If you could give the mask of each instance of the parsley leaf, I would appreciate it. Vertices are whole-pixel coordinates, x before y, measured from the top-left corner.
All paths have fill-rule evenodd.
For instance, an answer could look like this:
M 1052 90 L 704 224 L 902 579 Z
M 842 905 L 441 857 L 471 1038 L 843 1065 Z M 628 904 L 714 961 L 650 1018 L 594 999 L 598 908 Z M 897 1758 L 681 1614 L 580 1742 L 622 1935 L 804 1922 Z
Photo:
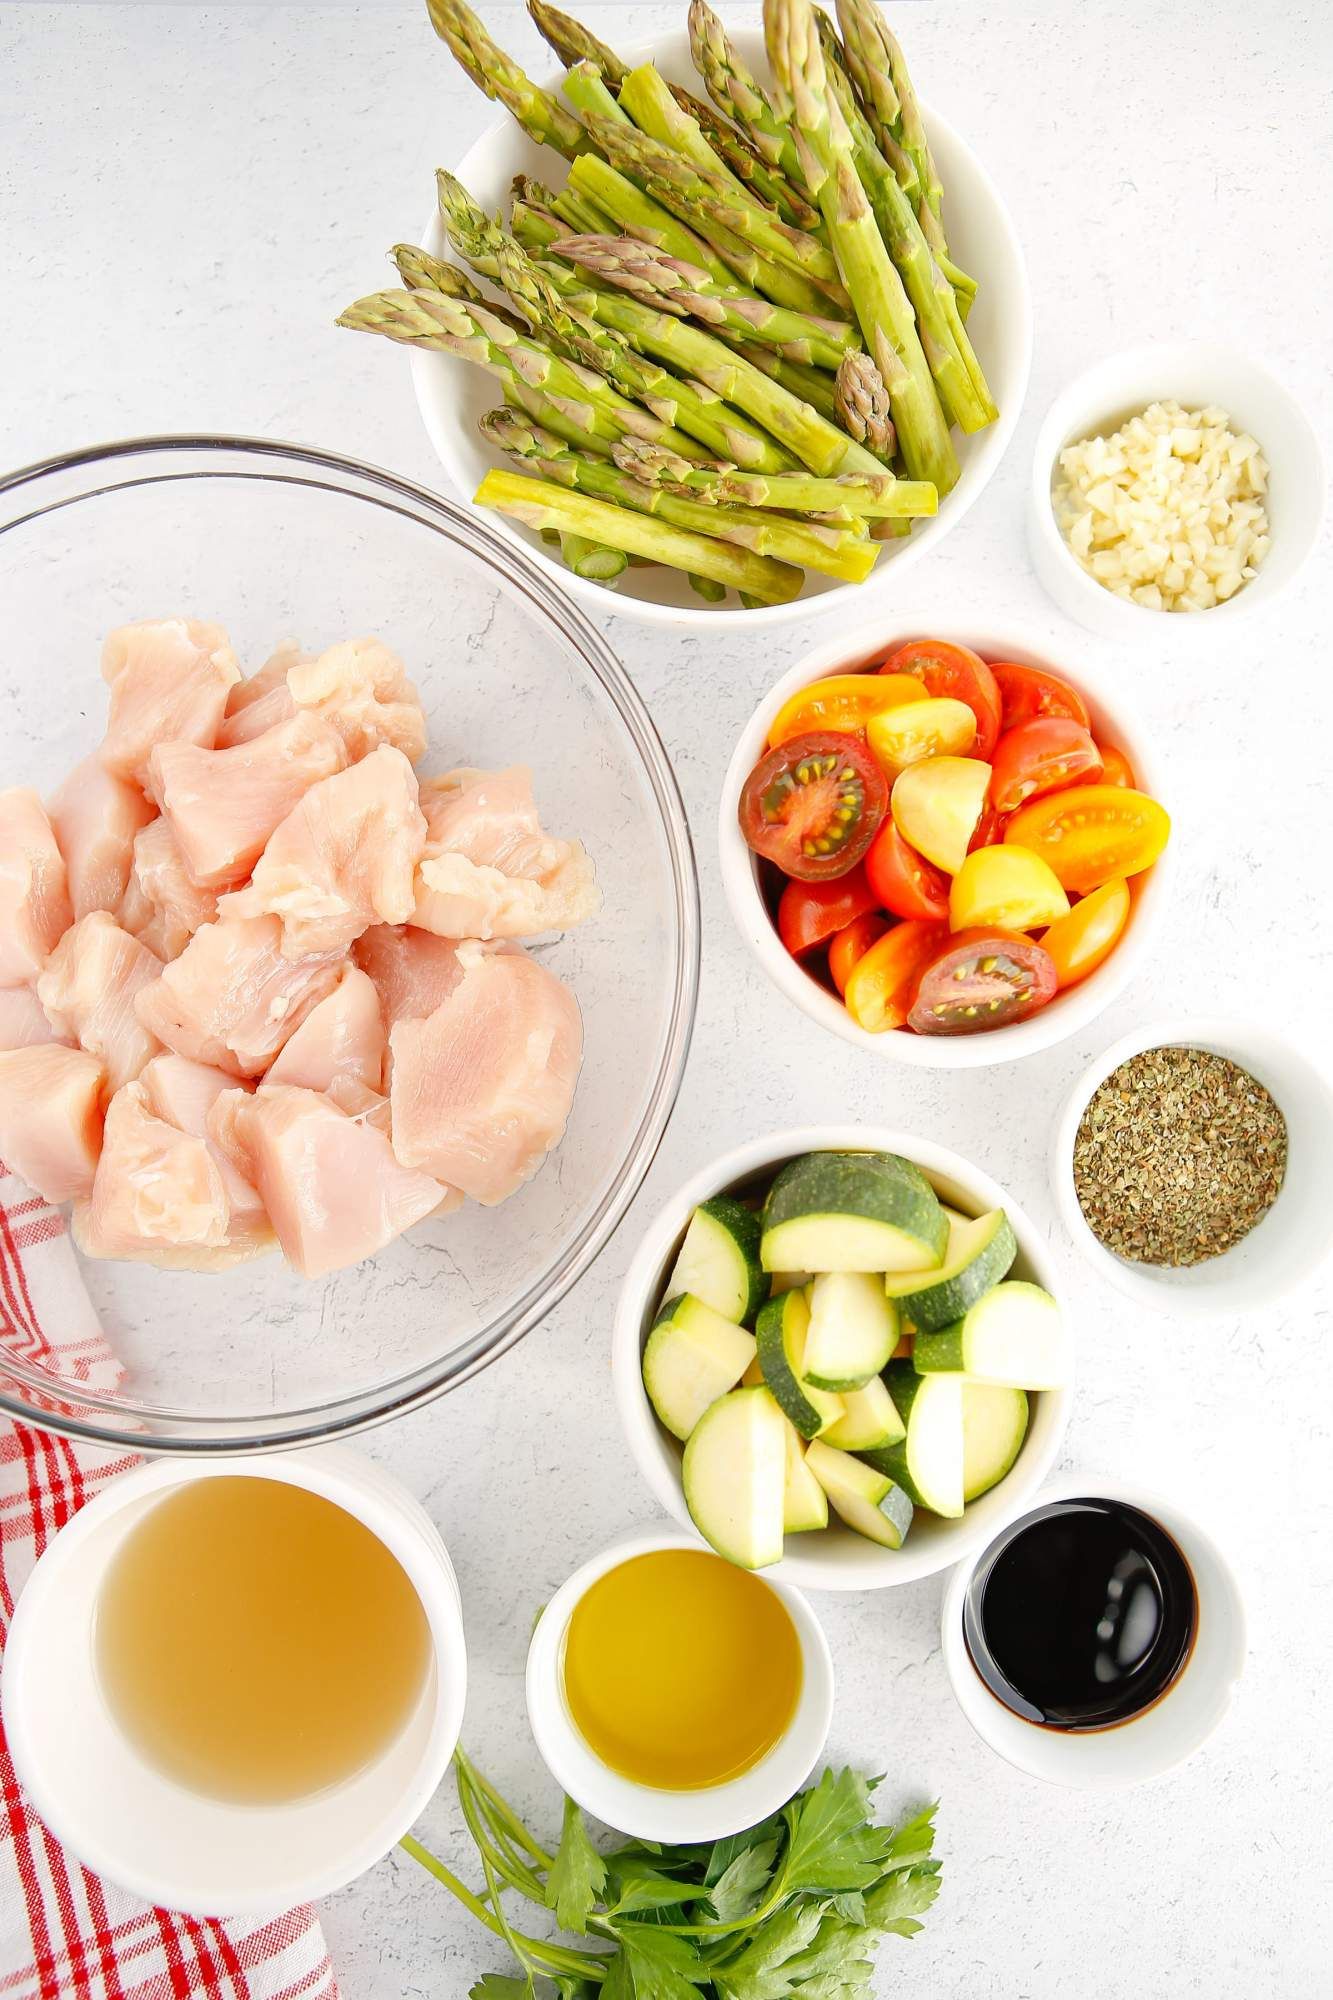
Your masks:
M 797 1978 L 788 1965 L 806 1949 L 819 1931 L 824 1912 L 818 1902 L 791 1902 L 758 1927 L 739 1955 L 724 1966 L 714 1965 L 712 1975 L 716 1988 L 730 2000 L 782 2000 L 794 1991 Z
M 718 1881 L 740 1853 L 771 1838 L 779 1839 L 785 1826 L 780 1814 L 774 1814 L 765 1820 L 736 1834 L 724 1837 L 713 1843 L 711 1849 L 705 1850 L 704 1881 L 710 1887 Z
M 790 1839 L 779 1878 L 785 1891 L 848 1891 L 868 1888 L 882 1873 L 892 1831 L 869 1822 L 869 1788 L 862 1776 L 846 1768 L 836 1773 L 826 1768 L 817 1784 L 784 1807 Z
M 607 1900 L 607 1914 L 614 1916 L 641 1911 L 675 1909 L 698 1899 L 702 1893 L 698 1884 L 673 1878 L 643 1864 L 627 1869 L 614 1869 L 615 1891 L 614 1900 Z
M 561 1841 L 547 1878 L 545 1894 L 547 1907 L 553 1909 L 562 1930 L 580 1934 L 587 1932 L 589 1918 L 606 1878 L 605 1863 L 589 1838 L 581 1811 L 575 1802 L 567 1797 L 565 1801 Z
M 755 1907 L 771 1877 L 779 1843 L 776 1834 L 763 1841 L 740 1849 L 708 1891 L 708 1898 L 718 1922 L 731 1922 L 748 1913 Z
M 647 1925 L 619 1925 L 620 1948 L 602 1990 L 602 2000 L 700 2000 L 697 1988 L 708 1982 L 709 1972 L 692 1943 L 675 1932 Z
M 469 1990 L 469 2000 L 529 2000 L 534 1990 L 530 1978 L 492 1973 L 485 1974 Z
M 894 1867 L 906 1867 L 928 1859 L 933 1851 L 935 1833 L 934 1818 L 938 1804 L 931 1804 L 894 1832 L 888 1851 L 888 1859 Z
M 866 1923 L 873 1929 L 908 1937 L 915 1935 L 923 1926 L 916 1919 L 927 1911 L 935 1900 L 940 1888 L 939 1862 L 931 1861 L 909 1871 L 889 1875 L 866 1895 Z

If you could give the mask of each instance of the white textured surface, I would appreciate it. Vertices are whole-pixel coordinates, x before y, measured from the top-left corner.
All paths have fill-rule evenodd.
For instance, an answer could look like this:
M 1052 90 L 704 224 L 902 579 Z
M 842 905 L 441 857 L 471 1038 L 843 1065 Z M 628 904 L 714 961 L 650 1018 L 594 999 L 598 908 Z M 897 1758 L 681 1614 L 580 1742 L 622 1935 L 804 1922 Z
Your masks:
M 974 1740 L 951 1701 L 937 1652 L 938 1586 L 820 1601 L 841 1679 L 831 1752 L 886 1771 L 891 1802 L 940 1795 L 946 1887 L 926 1932 L 910 1949 L 889 1941 L 880 1988 L 932 2000 L 1284 1999 L 1328 1990 L 1330 1777 L 1326 1696 L 1333 1613 L 1327 1291 L 1267 1317 L 1200 1327 L 1140 1316 L 1086 1277 L 1061 1239 L 1081 1348 L 1080 1394 L 1064 1463 L 1162 1486 L 1220 1528 L 1242 1569 L 1253 1619 L 1251 1668 L 1229 1725 L 1194 1765 L 1143 1792 L 1103 1801 L 1055 1792 L 1008 1770 Z M 434 163 L 451 160 L 491 114 L 432 41 L 418 7 L 7 6 L 0 10 L 3 464 L 132 431 L 215 427 L 300 437 L 434 478 L 402 363 L 383 345 L 333 332 L 336 310 L 383 279 L 383 251 L 420 216 Z M 916 75 L 996 172 L 1026 243 L 1038 311 L 1031 400 L 1005 468 L 955 537 L 911 575 L 913 600 L 1037 618 L 1057 641 L 1066 628 L 1037 595 L 1020 539 L 1025 447 L 1057 386 L 1098 352 L 1146 335 L 1218 334 L 1267 359 L 1327 428 L 1327 77 L 1333 16 L 1321 5 L 1256 8 L 1244 0 L 990 6 L 921 3 L 896 9 Z M 1141 698 L 1171 761 L 1183 865 L 1169 943 L 1148 975 L 1080 1043 L 1002 1071 L 932 1079 L 834 1044 L 765 987 L 730 932 L 711 851 L 716 784 L 748 707 L 804 645 L 699 644 L 613 627 L 674 755 L 699 842 L 705 918 L 704 976 L 694 1054 L 678 1110 L 641 1204 L 742 1134 L 863 1109 L 967 1151 L 1042 1214 L 1044 1136 L 1063 1090 L 1090 1053 L 1152 1011 L 1262 1011 L 1299 1034 L 1326 1022 L 1333 940 L 1329 929 L 1328 542 L 1292 594 L 1215 658 L 1174 660 L 1169 635 L 1138 658 L 1066 634 Z M 637 1229 L 633 1214 L 594 1272 L 524 1347 L 455 1397 L 368 1441 L 428 1505 L 450 1541 L 464 1595 L 474 1666 L 466 1739 L 485 1768 L 546 1828 L 557 1804 L 533 1757 L 522 1710 L 522 1661 L 532 1612 L 578 1561 L 651 1508 L 618 1437 L 606 1377 L 610 1305 Z M 456 1995 L 503 1955 L 409 1861 L 392 1859 L 326 1908 L 347 2000 Z M 642 35 L 679 11 L 581 1 L 609 39 Z M 452 1799 L 442 1794 L 419 1831 L 471 1875 Z M 527 22 L 492 3 L 514 45 L 535 54 Z

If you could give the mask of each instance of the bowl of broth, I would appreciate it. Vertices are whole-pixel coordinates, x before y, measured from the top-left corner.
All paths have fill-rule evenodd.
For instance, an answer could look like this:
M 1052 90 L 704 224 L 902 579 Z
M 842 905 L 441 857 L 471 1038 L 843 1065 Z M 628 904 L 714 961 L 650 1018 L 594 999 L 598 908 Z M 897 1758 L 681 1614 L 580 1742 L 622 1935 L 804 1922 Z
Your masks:
M 22 1593 L 9 1635 L 0 1694 L 9 1746 L 24 1789 L 53 1833 L 89 1868 L 153 1903 L 203 1916 L 246 1915 L 331 1893 L 373 1865 L 413 1823 L 445 1773 L 459 1735 L 467 1681 L 459 1592 L 445 1547 L 423 1509 L 377 1468 L 342 1448 L 261 1461 L 163 1462 L 127 1473 L 76 1515 L 52 1541 Z

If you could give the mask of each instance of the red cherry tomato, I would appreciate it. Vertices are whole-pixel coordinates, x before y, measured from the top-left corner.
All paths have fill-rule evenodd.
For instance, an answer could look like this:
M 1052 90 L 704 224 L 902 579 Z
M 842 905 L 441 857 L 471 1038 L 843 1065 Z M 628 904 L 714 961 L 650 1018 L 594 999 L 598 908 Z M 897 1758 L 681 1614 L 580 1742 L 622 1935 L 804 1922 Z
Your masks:
M 877 908 L 878 898 L 869 888 L 864 867 L 858 864 L 845 875 L 818 882 L 788 881 L 778 903 L 777 926 L 782 943 L 793 957 L 799 959 L 814 951 L 862 915 Z
M 1057 988 L 1057 970 L 1051 956 L 1031 940 L 1019 934 L 991 927 L 958 932 L 920 971 L 907 1009 L 907 1024 L 918 1033 L 936 1035 L 966 1034 L 1002 1027 L 1031 1015 L 1051 999 Z
M 888 802 L 888 782 L 862 740 L 848 733 L 809 732 L 769 751 L 750 772 L 739 802 L 740 831 L 752 850 L 775 863 L 787 876 L 804 882 L 845 876 L 863 856 L 884 817 Z
M 1001 815 L 1014 811 L 1030 798 L 1082 782 L 1095 782 L 1103 767 L 1101 754 L 1086 727 L 1070 718 L 1045 715 L 1017 725 L 1002 734 L 994 752 L 989 800 Z
M 949 879 L 943 871 L 924 858 L 907 842 L 891 817 L 886 817 L 868 851 L 864 865 L 868 884 L 876 904 L 900 918 L 939 920 L 947 919 L 949 903 Z
M 858 917 L 837 933 L 830 942 L 828 958 L 830 974 L 839 994 L 844 995 L 852 972 L 859 961 L 888 929 L 887 921 L 879 911 L 873 911 Z
M 976 652 L 962 646 L 927 639 L 909 642 L 887 657 L 878 669 L 881 674 L 910 675 L 923 682 L 927 696 L 953 698 L 970 706 L 976 719 L 976 739 L 967 754 L 982 761 L 988 761 L 1001 727 L 1002 702 L 992 671 Z
M 998 812 L 989 802 L 985 807 L 969 842 L 968 853 L 983 847 L 1003 843 L 1007 816 Z
M 1082 698 L 1070 684 L 1045 670 L 1015 663 L 992 663 L 991 670 L 999 691 L 1002 709 L 1002 729 L 1007 730 L 1021 723 L 1045 716 L 1061 716 L 1070 718 L 1090 729 L 1090 718 Z

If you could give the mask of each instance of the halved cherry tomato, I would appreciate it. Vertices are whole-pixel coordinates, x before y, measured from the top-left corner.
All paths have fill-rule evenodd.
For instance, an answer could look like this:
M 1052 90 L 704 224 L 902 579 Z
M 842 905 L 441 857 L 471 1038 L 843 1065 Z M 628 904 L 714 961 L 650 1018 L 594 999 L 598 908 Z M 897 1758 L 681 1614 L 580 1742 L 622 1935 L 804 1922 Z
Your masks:
M 1003 841 L 1007 815 L 999 814 L 989 802 L 984 809 L 969 843 L 969 852 L 978 850 L 986 846 L 998 844 Z
M 978 760 L 942 755 L 908 767 L 894 782 L 891 798 L 892 817 L 909 845 L 951 875 L 960 867 L 985 805 L 990 776 L 990 765 Z
M 958 933 L 921 968 L 908 1002 L 907 1022 L 917 1033 L 936 1035 L 964 1034 L 997 1028 L 1028 1017 L 1049 1001 L 1056 991 L 1056 969 L 1048 952 L 1028 938 L 998 928 L 981 928 Z
M 752 770 L 743 789 L 738 809 L 741 831 L 751 849 L 777 864 L 788 876 L 805 882 L 846 875 L 862 857 L 884 816 L 888 801 L 888 785 L 879 767 L 859 737 L 846 733 L 810 732 L 769 751 Z
M 1132 903 L 1125 880 L 1109 881 L 1077 902 L 1070 911 L 1047 930 L 1039 942 L 1055 964 L 1059 988 L 1063 990 L 1082 981 L 1108 957 L 1125 929 Z
M 921 967 L 939 951 L 948 938 L 947 925 L 909 920 L 892 926 L 854 965 L 843 996 L 852 1019 L 869 1032 L 878 1033 L 903 1026 Z
M 867 881 L 876 904 L 903 919 L 945 920 L 949 907 L 949 881 L 944 872 L 925 859 L 906 841 L 892 818 L 886 816 L 867 854 L 864 865 Z
M 960 932 L 985 926 L 1013 932 L 1024 932 L 1050 925 L 1069 912 L 1068 898 L 1047 862 L 1029 849 L 1000 845 L 977 850 L 966 857 L 949 890 L 949 918 L 952 931 Z
M 950 697 L 925 697 L 869 718 L 866 731 L 868 745 L 891 782 L 907 766 L 938 755 L 966 755 L 972 750 L 976 734 L 975 714 L 967 704 Z
M 863 732 L 870 717 L 892 707 L 922 698 L 919 682 L 907 676 L 887 677 L 879 674 L 865 673 L 833 676 L 813 683 L 787 699 L 769 730 L 768 742 L 770 749 L 809 731 Z
M 998 686 L 1002 709 L 1002 728 L 1006 730 L 1039 717 L 1060 716 L 1070 718 L 1090 729 L 1090 718 L 1082 698 L 1072 686 L 1057 676 L 1042 669 L 1010 662 L 997 662 L 991 664 L 991 672 Z
M 869 887 L 864 866 L 859 864 L 844 875 L 825 881 L 788 881 L 778 902 L 777 927 L 782 943 L 793 957 L 800 958 L 815 950 L 856 919 L 877 907 L 880 899 Z
M 1110 745 L 1098 745 L 1102 761 L 1102 770 L 1100 778 L 1092 774 L 1075 782 L 1084 783 L 1099 783 L 1136 790 L 1136 781 L 1132 768 L 1123 752 Z
M 1029 848 L 1046 858 L 1065 890 L 1085 894 L 1112 880 L 1142 872 L 1153 865 L 1167 844 L 1171 824 L 1165 809 L 1153 799 L 1133 789 L 1104 785 L 1086 785 L 1034 799 L 1013 815 L 1006 829 L 1005 843 Z
M 885 918 L 876 910 L 856 918 L 836 934 L 830 942 L 828 959 L 830 974 L 839 994 L 845 994 L 848 981 L 855 966 L 866 953 L 885 933 L 888 927 Z
M 909 642 L 887 657 L 879 669 L 881 676 L 912 675 L 923 683 L 929 696 L 950 697 L 963 702 L 972 709 L 976 720 L 976 740 L 972 750 L 979 759 L 987 760 L 1001 729 L 1002 701 L 991 668 L 969 647 L 925 639 Z
M 1000 814 L 1013 812 L 1030 798 L 1082 782 L 1095 782 L 1103 767 L 1101 754 L 1087 728 L 1071 718 L 1045 715 L 1016 725 L 1002 734 L 994 751 L 990 800 Z

